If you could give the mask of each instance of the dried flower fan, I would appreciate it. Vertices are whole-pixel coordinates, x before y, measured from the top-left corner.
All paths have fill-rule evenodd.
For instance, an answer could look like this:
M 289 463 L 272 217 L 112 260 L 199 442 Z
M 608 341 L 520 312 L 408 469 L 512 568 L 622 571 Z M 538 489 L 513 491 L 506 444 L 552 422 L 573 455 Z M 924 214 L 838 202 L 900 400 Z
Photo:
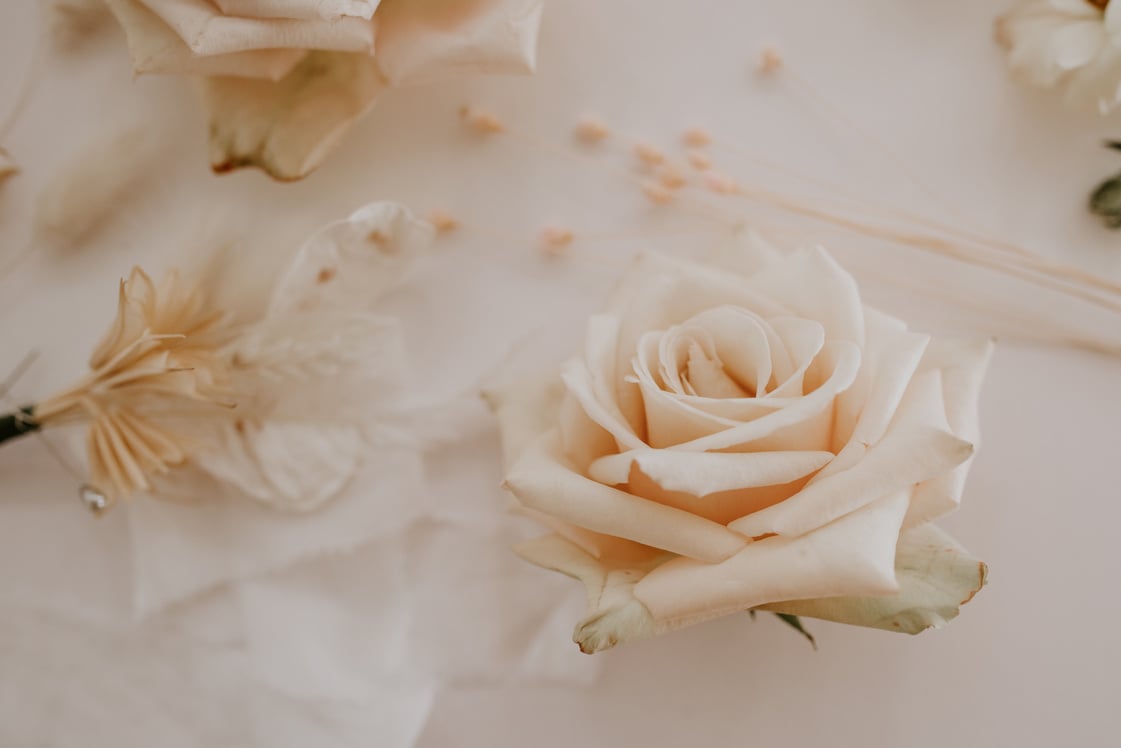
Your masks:
M 394 204 L 373 204 L 318 233 L 300 252 L 273 292 L 272 302 L 263 317 L 233 324 L 233 311 L 216 307 L 201 284 L 187 280 L 172 270 L 158 285 L 139 267 L 120 286 L 117 316 L 90 358 L 90 373 L 69 389 L 0 418 L 0 442 L 42 429 L 71 424 L 87 424 L 86 450 L 95 502 L 83 497 L 96 510 L 138 493 L 195 493 L 200 476 L 234 487 L 237 492 L 277 508 L 307 510 L 330 498 L 346 482 L 369 446 L 377 400 L 367 394 L 372 383 L 389 392 L 401 363 L 395 321 L 370 314 L 370 304 L 408 269 L 435 231 Z M 350 386 L 362 388 L 371 407 L 357 407 L 347 393 Z

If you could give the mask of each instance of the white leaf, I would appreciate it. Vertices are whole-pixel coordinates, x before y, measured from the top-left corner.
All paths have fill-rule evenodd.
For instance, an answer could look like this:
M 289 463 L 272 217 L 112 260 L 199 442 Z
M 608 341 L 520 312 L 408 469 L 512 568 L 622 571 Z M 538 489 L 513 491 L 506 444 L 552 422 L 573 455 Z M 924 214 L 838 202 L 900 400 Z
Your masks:
M 303 246 L 275 287 L 269 313 L 276 314 L 291 311 L 301 313 L 314 309 L 346 309 L 365 308 L 403 280 L 430 247 L 436 231 L 429 223 L 419 220 L 401 204 L 380 201 L 364 206 L 344 220 L 333 223 L 318 231 Z

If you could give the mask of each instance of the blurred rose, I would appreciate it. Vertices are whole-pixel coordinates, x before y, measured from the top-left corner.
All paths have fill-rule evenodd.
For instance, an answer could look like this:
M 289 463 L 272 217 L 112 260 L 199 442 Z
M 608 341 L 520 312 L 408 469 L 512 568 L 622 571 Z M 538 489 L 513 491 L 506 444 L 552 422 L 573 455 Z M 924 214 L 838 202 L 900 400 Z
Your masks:
M 355 120 L 368 110 L 383 87 L 436 79 L 446 74 L 528 72 L 534 68 L 537 31 L 544 0 L 213 0 L 107 0 L 126 32 L 135 71 L 202 76 L 204 97 L 210 112 L 211 161 L 216 172 L 257 165 L 278 179 L 299 179 L 318 167 Z
M 576 628 L 575 639 L 587 653 L 732 612 L 760 608 L 914 633 L 949 620 L 984 583 L 986 569 L 928 521 L 956 508 L 978 435 L 977 396 L 991 347 L 988 341 L 934 340 L 861 303 L 855 281 L 820 249 L 780 255 L 753 237 L 751 245 L 710 266 L 646 254 L 629 271 L 605 313 L 591 318 L 584 351 L 557 376 L 509 377 L 487 395 L 499 415 L 510 469 L 506 484 L 526 510 L 555 532 L 518 549 L 530 561 L 580 579 L 587 587 L 590 613 Z
M 1121 6 L 1111 6 L 1108 0 L 1025 0 L 997 20 L 996 40 L 1007 49 L 1009 69 L 1021 80 L 1034 86 L 1061 88 L 1069 101 L 1093 103 L 1104 115 L 1121 103 Z

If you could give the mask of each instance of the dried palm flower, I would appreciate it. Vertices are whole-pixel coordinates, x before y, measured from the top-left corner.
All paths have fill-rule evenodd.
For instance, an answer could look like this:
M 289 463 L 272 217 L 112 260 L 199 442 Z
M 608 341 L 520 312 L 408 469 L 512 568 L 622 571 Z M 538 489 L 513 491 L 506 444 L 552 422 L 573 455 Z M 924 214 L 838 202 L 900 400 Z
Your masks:
M 31 415 L 42 426 L 79 420 L 91 422 L 86 442 L 92 481 L 113 500 L 152 488 L 151 476 L 166 474 L 171 467 L 183 464 L 200 445 L 191 435 L 191 421 L 214 415 L 215 410 L 227 409 L 228 364 L 221 350 L 230 333 L 225 314 L 210 307 L 201 288 L 187 283 L 173 270 L 157 286 L 141 268 L 134 268 L 127 280 L 121 281 L 116 319 L 89 359 L 91 372 L 75 386 L 36 405 Z
M 266 312 L 234 324 L 232 311 L 217 307 L 204 286 L 170 271 L 158 285 L 138 267 L 121 283 L 116 318 L 90 357 L 90 373 L 69 389 L 0 419 L 0 442 L 43 428 L 67 424 L 88 424 L 86 445 L 92 486 L 104 502 L 86 502 L 98 510 L 140 492 L 183 496 L 213 493 L 213 481 L 275 508 L 308 510 L 331 498 L 348 482 L 371 446 L 393 430 L 392 397 L 403 359 L 396 320 L 371 314 L 370 306 L 409 270 L 436 230 L 415 218 L 399 205 L 377 202 L 322 230 L 308 241 L 276 285 Z

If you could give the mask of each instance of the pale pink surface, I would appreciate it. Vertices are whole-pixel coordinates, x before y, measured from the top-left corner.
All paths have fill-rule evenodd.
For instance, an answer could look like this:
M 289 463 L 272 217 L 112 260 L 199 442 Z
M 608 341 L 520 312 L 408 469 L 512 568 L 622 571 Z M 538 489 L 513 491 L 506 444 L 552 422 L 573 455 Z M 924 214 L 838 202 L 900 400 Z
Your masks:
M 531 244 L 542 223 L 563 218 L 577 229 L 637 224 L 634 195 L 610 177 L 524 149 L 471 145 L 455 130 L 455 107 L 464 100 L 485 103 L 511 121 L 560 142 L 584 111 L 598 111 L 612 129 L 665 141 L 694 121 L 790 164 L 851 182 L 867 194 L 945 215 L 880 155 L 790 87 L 754 80 L 754 53 L 767 42 L 778 42 L 788 63 L 898 151 L 935 191 L 972 220 L 1051 255 L 1121 277 L 1118 235 L 1105 232 L 1082 213 L 1083 191 L 1116 168 L 1097 144 L 1118 129 L 1092 112 L 1063 111 L 1052 96 L 1010 84 L 990 33 L 995 3 L 705 2 L 664 4 L 652 15 L 643 1 L 552 3 L 543 27 L 539 75 L 533 79 L 475 81 L 389 94 L 333 160 L 305 184 L 273 185 L 254 173 L 215 179 L 206 174 L 202 119 L 187 91 L 166 80 L 132 81 L 121 38 L 95 42 L 85 59 L 56 62 L 24 118 L 3 144 L 25 169 L 0 195 L 0 238 L 5 248 L 24 246 L 35 191 L 73 146 L 131 114 L 162 110 L 176 152 L 161 169 L 165 175 L 93 244 L 69 258 L 39 254 L 0 300 L 0 368 L 8 369 L 32 346 L 44 357 L 16 392 L 29 397 L 65 383 L 87 353 L 73 342 L 95 338 L 112 308 L 106 290 L 136 259 L 158 264 L 195 245 L 198 223 L 219 205 L 240 206 L 272 217 L 255 249 L 289 233 L 299 237 L 376 195 L 412 203 L 421 214 L 434 203 L 458 216 L 527 235 L 525 247 L 482 241 L 441 254 L 424 293 L 399 300 L 427 386 L 435 392 L 454 392 L 484 374 L 523 334 L 571 317 L 565 352 L 577 344 L 585 316 L 599 307 L 614 276 L 606 272 L 590 281 L 563 260 L 543 270 Z M 949 628 L 913 638 L 811 622 L 819 653 L 766 616 L 755 624 L 735 616 L 603 655 L 603 678 L 593 687 L 451 688 L 442 694 L 418 745 L 524 746 L 733 744 L 768 741 L 789 745 L 1101 745 L 1112 734 L 1121 646 L 1112 625 L 1121 615 L 1116 589 L 1117 459 L 1121 435 L 1120 362 L 1087 353 L 999 346 L 981 399 L 984 443 L 973 465 L 964 505 L 945 527 L 992 567 L 991 584 Z M 95 666 L 72 660 L 62 707 L 55 691 L 3 684 L 0 725 L 18 739 L 46 728 L 108 746 L 128 720 L 199 733 L 183 745 L 228 732 L 184 716 L 210 681 L 125 679 L 109 699 Z M 13 542 L 3 549 L 2 601 L 15 604 L 54 592 L 53 606 L 100 608 L 119 600 L 108 583 L 71 589 L 77 579 L 116 580 L 128 568 L 107 553 L 124 516 L 94 525 L 73 566 L 57 564 L 54 552 L 30 556 Z M 447 513 L 501 507 L 498 444 L 492 432 L 486 449 L 471 444 L 433 464 L 434 501 Z M 30 52 L 32 7 L 0 9 L 1 102 L 10 102 Z M 16 638 L 21 654 L 82 651 L 81 627 L 30 627 Z M 65 482 L 2 500 L 15 506 L 54 505 L 71 538 L 82 524 Z M 26 451 L 0 453 L 0 474 L 6 479 L 25 464 Z M 13 536 L 44 537 L 55 525 L 23 518 Z M 601 249 L 612 259 L 628 255 L 639 242 L 620 242 Z M 15 656 L 0 644 L 0 667 Z M 529 567 L 530 582 L 552 576 Z

